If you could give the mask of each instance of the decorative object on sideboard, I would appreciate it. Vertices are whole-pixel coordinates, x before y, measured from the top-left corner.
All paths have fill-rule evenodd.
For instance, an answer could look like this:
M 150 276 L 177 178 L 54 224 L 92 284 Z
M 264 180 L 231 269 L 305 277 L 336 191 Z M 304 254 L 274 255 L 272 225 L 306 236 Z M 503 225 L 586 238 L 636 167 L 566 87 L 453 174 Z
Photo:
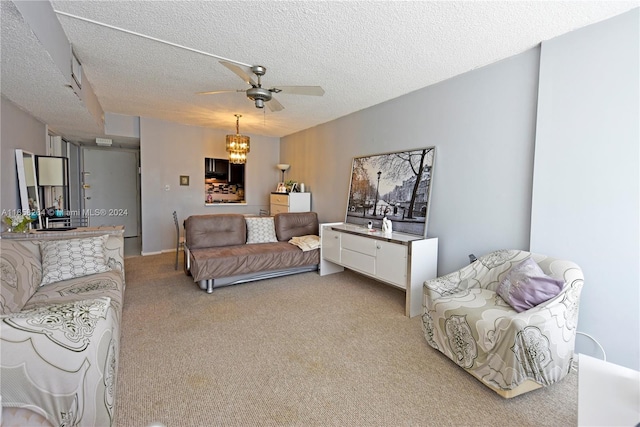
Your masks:
M 392 222 L 385 216 L 382 221 L 382 230 L 385 234 L 389 235 L 392 234 Z
M 295 192 L 299 192 L 297 184 L 298 183 L 292 180 L 287 180 L 285 183 L 286 190 L 288 193 Z
M 7 226 L 7 232 L 21 233 L 25 233 L 29 230 L 32 220 L 30 215 L 23 215 L 20 214 L 16 215 L 6 215 L 3 217 L 3 221 Z
M 251 137 L 239 134 L 239 119 L 243 116 L 239 114 L 235 114 L 236 120 L 236 135 L 226 135 L 226 150 L 229 154 L 229 162 L 235 164 L 246 164 L 247 154 L 250 150 L 250 138 Z

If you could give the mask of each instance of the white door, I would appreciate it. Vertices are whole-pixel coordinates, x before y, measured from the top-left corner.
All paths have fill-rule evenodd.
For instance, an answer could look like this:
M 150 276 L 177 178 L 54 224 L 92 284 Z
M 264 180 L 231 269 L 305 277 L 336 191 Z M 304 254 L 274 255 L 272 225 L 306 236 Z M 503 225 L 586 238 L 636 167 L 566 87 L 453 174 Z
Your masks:
M 137 152 L 83 148 L 83 171 L 84 211 L 89 217 L 89 226 L 114 225 L 125 225 L 125 237 L 133 237 L 138 236 L 139 203 L 138 158 Z

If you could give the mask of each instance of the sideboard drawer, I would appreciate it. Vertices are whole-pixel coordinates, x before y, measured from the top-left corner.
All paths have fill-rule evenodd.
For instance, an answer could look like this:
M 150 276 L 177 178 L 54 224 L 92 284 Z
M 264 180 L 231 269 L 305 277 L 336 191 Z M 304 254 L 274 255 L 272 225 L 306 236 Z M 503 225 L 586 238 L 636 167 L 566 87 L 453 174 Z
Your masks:
M 270 207 L 270 213 L 272 216 L 279 213 L 284 213 L 289 212 L 289 207 L 286 205 L 275 204 L 271 204 Z
M 270 204 L 284 205 L 287 206 L 289 205 L 289 195 L 287 194 L 271 194 L 270 197 Z
M 371 275 L 375 275 L 376 268 L 376 261 L 375 256 L 366 255 L 364 254 L 346 249 L 343 247 L 340 254 L 341 258 L 341 263 L 345 266 L 352 269 Z M 342 242 L 344 243 L 344 236 L 342 236 Z
M 372 239 L 344 233 L 341 240 L 341 248 L 371 256 L 376 256 L 376 240 Z

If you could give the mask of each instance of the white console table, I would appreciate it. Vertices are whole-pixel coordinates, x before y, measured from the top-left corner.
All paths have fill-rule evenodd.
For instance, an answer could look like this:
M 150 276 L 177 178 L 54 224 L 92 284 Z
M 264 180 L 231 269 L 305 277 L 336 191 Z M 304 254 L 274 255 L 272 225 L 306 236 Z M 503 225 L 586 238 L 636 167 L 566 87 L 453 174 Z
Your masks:
M 321 256 L 319 272 L 321 276 L 343 271 L 345 267 L 406 291 L 405 315 L 412 317 L 422 313 L 423 284 L 425 280 L 437 277 L 437 260 L 438 238 L 427 238 L 401 233 L 386 234 L 378 230 L 371 231 L 361 226 L 342 223 L 326 223 L 320 225 L 321 249 Z

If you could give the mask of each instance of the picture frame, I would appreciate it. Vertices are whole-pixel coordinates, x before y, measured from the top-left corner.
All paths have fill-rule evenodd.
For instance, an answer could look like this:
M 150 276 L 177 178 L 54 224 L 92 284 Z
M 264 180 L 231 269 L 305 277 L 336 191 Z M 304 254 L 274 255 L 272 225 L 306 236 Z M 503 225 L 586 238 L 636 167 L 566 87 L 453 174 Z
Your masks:
M 279 182 L 276 191 L 278 193 L 287 193 L 286 186 L 284 182 Z
M 345 222 L 367 227 L 370 222 L 375 229 L 382 229 L 382 224 L 385 217 L 392 222 L 393 231 L 426 237 L 430 204 L 435 156 L 435 147 L 420 148 L 358 157 L 353 159 Z
M 189 186 L 189 176 L 180 175 L 180 185 L 183 186 Z

